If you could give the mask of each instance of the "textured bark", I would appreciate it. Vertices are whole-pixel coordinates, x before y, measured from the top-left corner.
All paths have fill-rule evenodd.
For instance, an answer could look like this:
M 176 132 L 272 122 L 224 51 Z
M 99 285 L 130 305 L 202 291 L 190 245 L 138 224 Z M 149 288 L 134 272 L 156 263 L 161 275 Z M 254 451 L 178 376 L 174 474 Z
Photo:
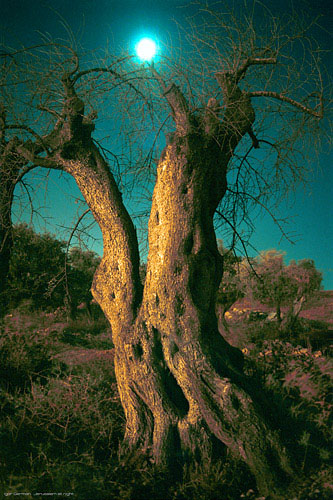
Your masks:
M 176 129 L 172 141 L 166 148 L 159 162 L 149 224 L 149 250 L 146 279 L 143 288 L 140 281 L 138 244 L 134 226 L 122 201 L 122 197 L 108 166 L 91 139 L 92 124 L 85 121 L 83 102 L 76 97 L 69 75 L 63 79 L 66 96 L 64 119 L 44 141 L 54 153 L 38 160 L 41 165 L 63 169 L 74 177 L 102 231 L 104 243 L 104 254 L 93 281 L 92 293 L 111 323 L 115 348 L 115 368 L 119 392 L 126 419 L 126 429 L 122 451 L 148 454 L 153 462 L 166 466 L 178 464 L 190 458 L 203 459 L 211 457 L 221 443 L 246 462 L 257 480 L 258 488 L 263 495 L 282 496 L 293 473 L 289 457 L 274 426 L 269 405 L 242 371 L 242 353 L 228 344 L 219 334 L 215 310 L 216 295 L 223 271 L 222 258 L 218 251 L 213 224 L 214 213 L 226 190 L 226 169 L 235 148 L 243 136 L 251 130 L 255 115 L 249 97 L 238 88 L 237 81 L 227 74 L 218 74 L 217 78 L 224 95 L 224 116 L 220 118 L 218 102 L 211 98 L 202 117 L 192 116 L 184 97 L 175 85 L 165 88 L 162 81 L 163 94 L 170 107 Z
M 140 341 L 140 332 L 133 346 L 140 354 L 133 363 L 138 365 L 132 375 L 136 390 L 152 413 L 154 422 L 153 453 L 154 459 L 162 463 L 170 457 L 178 442 L 183 453 L 197 457 L 205 457 L 213 452 L 208 440 L 212 434 L 236 454 L 245 460 L 256 477 L 259 488 L 265 494 L 277 492 L 291 471 L 287 455 L 280 443 L 277 433 L 271 430 L 258 401 L 254 400 L 254 392 L 242 372 L 242 358 L 240 353 L 229 346 L 219 335 L 215 313 L 215 298 L 222 271 L 221 259 L 217 249 L 213 226 L 214 203 L 211 198 L 214 187 L 218 191 L 217 200 L 225 188 L 226 152 L 221 152 L 196 132 L 194 137 L 175 138 L 159 165 L 149 225 L 149 254 L 143 299 L 139 322 L 143 321 L 148 341 Z M 141 372 L 147 368 L 158 370 L 159 378 L 152 372 L 142 380 Z M 219 172 L 220 185 L 216 186 L 217 168 Z M 150 376 L 152 383 L 148 390 L 147 380 Z
M 138 246 L 134 227 L 122 202 L 121 195 L 105 162 L 91 141 L 76 142 L 74 148 L 62 147 L 55 157 L 57 165 L 73 175 L 102 230 L 104 242 L 104 255 L 94 278 L 92 292 L 111 323 L 115 348 L 115 367 L 119 391 L 126 418 L 126 429 L 123 450 L 147 453 L 155 463 L 167 466 L 191 458 L 202 459 L 211 457 L 219 441 L 246 462 L 256 478 L 259 489 L 264 495 L 281 493 L 292 474 L 289 458 L 269 420 L 265 415 L 265 404 L 242 372 L 242 354 L 224 341 L 218 331 L 215 309 L 216 294 L 222 274 L 222 259 L 218 251 L 213 225 L 214 212 L 226 189 L 226 172 L 228 163 L 239 140 L 251 127 L 254 116 L 250 101 L 231 83 L 227 89 L 229 100 L 221 125 L 216 118 L 216 102 L 211 100 L 201 121 L 192 117 L 183 97 L 175 85 L 164 91 L 173 113 L 176 129 L 173 139 L 164 152 L 158 166 L 149 225 L 149 252 L 146 278 L 142 292 L 139 276 Z M 228 85 L 220 75 L 221 85 Z

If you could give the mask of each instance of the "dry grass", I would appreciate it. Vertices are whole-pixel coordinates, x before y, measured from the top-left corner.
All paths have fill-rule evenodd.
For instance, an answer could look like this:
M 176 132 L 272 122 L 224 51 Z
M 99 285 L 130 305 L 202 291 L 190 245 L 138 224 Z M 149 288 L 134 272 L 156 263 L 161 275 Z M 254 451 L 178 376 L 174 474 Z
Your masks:
M 0 342 L 2 360 L 6 367 L 1 373 L 4 390 L 0 393 L 0 478 L 4 491 L 19 494 L 26 491 L 61 492 L 74 492 L 74 498 L 81 500 L 147 500 L 223 500 L 258 499 L 253 479 L 244 465 L 229 458 L 214 464 L 189 464 L 181 481 L 169 477 L 146 462 L 139 465 L 128 466 L 119 461 L 118 444 L 123 432 L 124 418 L 117 391 L 113 364 L 114 354 L 110 330 L 100 322 L 95 325 L 82 318 L 69 324 L 59 314 L 47 313 L 28 314 L 15 312 L 6 318 Z M 229 341 L 247 350 L 246 359 L 255 364 L 257 372 L 263 379 L 268 389 L 280 396 L 290 398 L 292 411 L 307 419 L 316 429 L 317 435 L 327 433 L 328 389 L 328 359 L 309 350 L 295 350 L 291 344 L 274 340 L 272 345 L 264 347 L 264 351 L 249 342 L 249 334 L 275 336 L 274 328 L 268 324 L 269 331 L 260 330 L 259 322 L 249 323 L 243 314 L 237 314 L 230 324 Z M 297 500 L 330 499 L 327 459 L 328 451 L 315 443 L 310 432 L 302 434 L 301 449 L 304 467 L 309 467 L 308 482 Z M 333 294 L 326 293 L 308 305 L 304 313 L 318 312 L 311 320 L 326 321 L 330 317 Z M 14 379 L 7 383 L 13 372 L 18 369 L 16 384 Z M 245 300 L 238 304 L 239 309 L 250 306 Z M 310 464 L 312 454 L 316 454 L 317 462 Z M 256 311 L 259 306 L 251 304 Z

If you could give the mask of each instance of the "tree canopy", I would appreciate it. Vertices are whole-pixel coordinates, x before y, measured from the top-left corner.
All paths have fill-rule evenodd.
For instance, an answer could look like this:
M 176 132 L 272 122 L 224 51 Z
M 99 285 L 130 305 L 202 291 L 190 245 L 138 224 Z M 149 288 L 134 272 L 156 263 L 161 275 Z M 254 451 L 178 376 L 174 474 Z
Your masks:
M 313 295 L 320 289 L 322 278 L 322 273 L 316 269 L 314 261 L 310 259 L 301 260 L 297 262 L 293 261 L 287 266 L 284 262 L 284 254 L 275 250 L 269 250 L 261 253 L 253 263 L 255 273 L 252 273 L 249 282 L 249 288 L 252 293 L 254 298 L 265 304 L 272 306 L 276 309 L 278 319 L 281 323 L 281 306 L 290 306 L 290 314 L 296 314 L 295 306 L 298 305 L 297 316 L 301 309 L 301 304 Z
M 92 299 L 90 289 L 93 276 L 100 261 L 99 257 L 92 251 L 83 251 L 77 247 L 70 248 L 68 258 L 66 252 L 67 243 L 48 233 L 39 234 L 23 223 L 15 226 L 13 232 L 13 239 L 14 243 L 10 261 L 8 287 L 6 291 L 9 308 L 13 308 L 28 300 L 32 309 L 42 309 L 48 308 L 55 309 L 66 304 L 66 295 L 70 299 L 74 309 L 82 302 L 90 303 Z
M 57 282 L 64 271 L 65 261 L 65 243 L 58 240 L 53 236 L 49 234 L 38 234 L 32 229 L 25 224 L 16 225 L 13 232 L 14 244 L 11 254 L 9 276 L 9 286 L 8 291 L 10 307 L 14 307 L 24 300 L 30 300 L 33 308 L 45 308 L 52 305 L 55 308 L 63 304 L 64 294 L 64 287 L 61 279 L 60 286 L 55 286 L 52 295 L 48 293 L 50 285 L 53 281 Z
M 222 73 L 234 74 L 243 92 L 251 98 L 256 114 L 256 121 L 238 144 L 237 151 L 229 161 L 227 190 L 215 213 L 214 223 L 229 246 L 237 242 L 243 254 L 242 241 L 246 242 L 254 227 L 254 218 L 258 209 L 266 211 L 284 229 L 273 209 L 298 182 L 305 179 L 308 171 L 307 164 L 329 138 L 328 129 L 323 126 L 323 95 L 329 107 L 328 78 L 321 63 L 322 56 L 319 44 L 311 34 L 317 20 L 307 19 L 304 12 L 299 16 L 291 9 L 279 19 L 257 2 L 244 5 L 246 17 L 241 7 L 233 10 L 226 5 L 217 3 L 212 10 L 202 5 L 184 30 L 183 48 L 165 48 L 154 64 L 139 64 L 132 54 L 113 52 L 109 49 L 92 56 L 86 53 L 69 33 L 72 44 L 44 35 L 39 46 L 17 50 L 4 47 L 2 60 L 4 71 L 1 89 L 3 96 L 2 122 L 7 140 L 6 153 L 7 177 L 14 177 L 18 183 L 34 163 L 49 168 L 61 168 L 49 159 L 52 148 L 45 137 L 55 140 L 54 130 L 49 137 L 47 132 L 60 125 L 62 104 L 67 92 L 63 77 L 67 73 L 78 96 L 85 106 L 84 126 L 96 129 L 92 132 L 107 159 L 141 235 L 146 234 L 147 214 L 150 210 L 157 160 L 164 145 L 164 135 L 170 138 L 174 131 L 168 100 L 161 97 L 160 83 L 168 90 L 174 81 L 186 94 L 188 111 L 194 119 L 212 98 L 205 120 L 211 121 L 214 116 L 222 118 L 226 110 L 227 100 L 220 84 Z M 20 154 L 10 168 L 8 160 L 14 135 L 20 143 Z M 93 124 L 98 113 L 99 120 L 97 127 Z

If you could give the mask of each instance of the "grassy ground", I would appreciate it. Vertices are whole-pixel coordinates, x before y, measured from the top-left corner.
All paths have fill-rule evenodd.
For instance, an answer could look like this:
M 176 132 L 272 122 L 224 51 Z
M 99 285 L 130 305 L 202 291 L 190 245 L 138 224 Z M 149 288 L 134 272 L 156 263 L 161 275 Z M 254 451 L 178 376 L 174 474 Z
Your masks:
M 321 290 L 313 297 L 306 302 L 305 303 L 299 316 L 315 320 L 321 320 L 333 325 L 333 290 L 331 291 Z M 249 308 L 250 310 L 271 311 L 270 307 L 257 301 L 251 300 L 245 297 L 235 303 L 234 307 L 241 309 L 244 308 Z M 286 311 L 286 308 L 282 308 L 283 311 Z
M 303 311 L 301 311 L 300 316 L 307 319 L 326 322 L 330 329 L 333 329 L 333 291 L 322 291 L 306 304 Z
M 327 352 L 333 345 L 333 291 L 321 291 L 313 298 L 306 302 L 299 316 L 299 321 L 295 330 L 289 337 L 283 340 L 290 341 L 296 345 L 301 345 L 304 347 L 311 347 L 315 350 L 323 349 Z M 265 340 L 279 338 L 278 326 L 274 322 L 262 321 L 248 321 L 249 314 L 253 311 L 258 311 L 266 313 L 274 312 L 271 308 L 258 302 L 243 298 L 235 303 L 227 313 L 226 318 L 229 327 L 228 331 L 223 328 L 223 333 L 229 342 L 237 347 L 242 348 L 247 346 L 253 343 L 257 344 Z M 283 315 L 287 312 L 287 308 L 283 307 L 282 311 Z
M 18 310 L 7 316 L 2 326 L 0 341 L 0 478 L 2 495 L 32 498 L 40 494 L 84 500 L 229 500 L 259 498 L 251 475 L 245 466 L 228 455 L 213 463 L 192 463 L 185 468 L 182 479 L 169 477 L 143 459 L 131 462 L 122 460 L 118 454 L 124 426 L 124 417 L 119 400 L 114 373 L 112 335 L 104 318 L 91 319 L 85 313 L 75 321 L 66 322 L 61 310 L 50 313 Z M 234 320 L 230 321 L 229 340 L 244 350 L 248 372 L 262 381 L 271 397 L 281 400 L 292 417 L 303 424 L 298 428 L 297 441 L 303 470 L 307 473 L 308 480 L 297 498 L 301 500 L 331 498 L 329 461 L 330 457 L 330 429 L 329 424 L 332 366 L 329 356 L 321 351 L 307 348 L 279 338 L 274 326 L 248 322 L 244 316 L 235 314 Z M 318 321 L 330 328 L 331 319 L 326 302 L 327 295 L 305 309 L 304 321 Z

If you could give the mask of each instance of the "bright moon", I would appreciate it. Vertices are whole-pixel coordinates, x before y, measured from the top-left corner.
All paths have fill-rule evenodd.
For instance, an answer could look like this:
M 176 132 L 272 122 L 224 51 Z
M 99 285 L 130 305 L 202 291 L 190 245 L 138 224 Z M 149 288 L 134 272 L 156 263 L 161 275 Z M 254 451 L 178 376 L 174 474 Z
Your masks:
M 136 47 L 136 52 L 139 58 L 144 61 L 150 61 L 154 56 L 156 52 L 156 44 L 152 39 L 148 38 L 142 38 L 138 43 Z

